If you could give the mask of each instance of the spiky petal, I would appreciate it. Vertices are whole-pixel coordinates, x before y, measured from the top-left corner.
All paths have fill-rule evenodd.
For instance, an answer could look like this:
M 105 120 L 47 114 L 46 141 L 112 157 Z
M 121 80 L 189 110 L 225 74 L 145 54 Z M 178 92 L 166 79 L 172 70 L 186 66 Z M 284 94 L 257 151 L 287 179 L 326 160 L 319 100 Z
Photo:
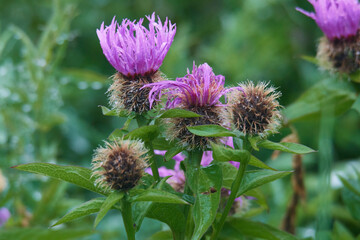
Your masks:
M 215 75 L 211 67 L 206 63 L 202 64 L 197 67 L 194 61 L 192 72 L 187 68 L 187 73 L 184 77 L 175 79 L 177 81 L 163 81 L 145 85 L 145 87 L 152 87 L 149 98 L 151 106 L 156 101 L 160 100 L 162 94 L 166 94 L 168 98 L 166 105 L 167 108 L 181 107 L 183 108 L 190 109 L 198 107 L 209 107 L 222 104 L 219 99 L 229 91 L 234 90 L 234 88 L 228 89 L 224 87 L 225 77 L 221 75 Z
M 138 75 L 145 76 L 155 73 L 160 67 L 173 41 L 176 31 L 176 25 L 166 18 L 165 22 L 163 24 L 158 16 L 158 22 L 156 22 L 155 13 L 150 16 L 145 16 L 149 21 L 149 28 L 144 27 L 143 24 L 144 19 L 142 18 L 137 22 L 124 19 L 120 26 L 117 22 L 114 17 L 110 25 L 105 27 L 104 21 L 99 29 L 97 29 L 97 34 L 104 54 L 111 65 L 119 72 L 125 76 L 132 78 Z
M 299 8 L 295 9 L 299 11 L 309 17 L 315 20 L 320 29 L 322 30 L 329 40 L 345 37 L 344 38 L 350 37 L 356 35 L 359 28 L 360 20 L 360 5 L 358 0 L 308 0 L 313 6 L 316 12 L 308 12 Z

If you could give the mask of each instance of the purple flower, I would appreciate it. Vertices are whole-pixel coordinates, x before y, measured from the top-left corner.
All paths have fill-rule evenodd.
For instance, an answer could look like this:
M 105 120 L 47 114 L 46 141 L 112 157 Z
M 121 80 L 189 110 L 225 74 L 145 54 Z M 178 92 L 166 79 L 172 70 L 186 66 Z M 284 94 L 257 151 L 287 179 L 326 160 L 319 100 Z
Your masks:
M 7 222 L 11 215 L 8 209 L 4 207 L 2 208 L 0 208 L 0 227 L 2 226 Z
M 313 6 L 316 13 L 304 11 L 303 9 L 297 8 L 296 9 L 307 16 L 315 20 L 321 30 L 322 30 L 329 40 L 336 38 L 347 37 L 356 35 L 359 28 L 360 20 L 360 5 L 358 0 L 308 0 Z
M 154 101 L 159 101 L 162 94 L 166 94 L 168 98 L 166 105 L 167 108 L 172 108 L 180 106 L 189 109 L 193 107 L 203 107 L 208 106 L 221 105 L 220 98 L 227 92 L 235 88 L 226 89 L 224 86 L 225 77 L 221 75 L 215 75 L 211 67 L 206 62 L 198 67 L 197 67 L 194 61 L 192 72 L 187 69 L 187 73 L 184 77 L 175 79 L 177 81 L 163 81 L 155 83 L 147 84 L 144 87 L 152 87 L 149 96 L 150 105 L 152 105 Z M 166 89 L 168 91 L 161 92 Z
M 175 24 L 171 24 L 171 21 L 166 18 L 164 25 L 158 16 L 158 23 L 155 18 L 155 12 L 150 16 L 145 16 L 149 21 L 149 29 L 143 26 L 143 17 L 138 22 L 125 19 L 122 21 L 121 25 L 118 24 L 114 17 L 110 25 L 105 27 L 103 22 L 99 30 L 97 28 L 97 34 L 104 54 L 112 66 L 119 72 L 125 76 L 132 78 L 138 75 L 144 76 L 151 75 L 159 69 L 173 41 L 176 30 Z

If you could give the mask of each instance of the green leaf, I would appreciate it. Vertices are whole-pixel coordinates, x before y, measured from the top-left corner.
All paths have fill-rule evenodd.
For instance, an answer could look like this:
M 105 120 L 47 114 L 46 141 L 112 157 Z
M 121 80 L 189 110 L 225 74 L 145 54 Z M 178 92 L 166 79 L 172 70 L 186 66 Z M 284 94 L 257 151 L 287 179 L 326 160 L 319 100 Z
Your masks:
M 342 194 L 342 198 L 351 215 L 360 222 L 360 206 L 359 201 L 360 203 L 360 197 L 358 193 L 360 189 L 360 185 L 359 180 L 350 179 L 345 181 L 344 187 L 341 192 Z M 346 179 L 342 178 L 339 178 L 343 181 Z
M 335 221 L 332 234 L 332 239 L 350 240 L 355 240 L 355 239 L 352 235 L 350 231 L 343 225 L 338 221 Z
M 96 228 L 96 227 L 105 216 L 110 209 L 124 197 L 124 193 L 122 192 L 113 192 L 108 196 L 101 206 L 101 207 L 97 216 L 94 223 L 94 228 Z
M 107 192 L 100 188 L 96 187 L 94 180 L 91 176 L 92 174 L 91 170 L 86 168 L 74 166 L 62 166 L 53 164 L 45 163 L 31 163 L 27 164 L 18 165 L 13 167 L 19 170 L 35 173 L 51 177 L 57 179 L 72 183 L 88 190 L 104 195 L 108 195 Z
M 102 114 L 106 116 L 113 116 L 124 117 L 128 117 L 129 113 L 129 112 L 125 110 L 119 110 L 121 111 L 114 110 L 116 109 L 111 110 L 104 106 L 100 106 L 102 110 Z
M 246 150 L 236 150 L 229 147 L 225 147 L 217 144 L 211 143 L 211 145 L 213 153 L 213 157 L 215 161 L 221 162 L 234 161 L 238 162 L 242 162 L 246 161 L 243 159 L 249 159 L 250 157 L 250 152 Z
M 153 203 L 150 207 L 146 214 L 146 217 L 158 220 L 168 225 L 173 233 L 174 239 L 181 239 L 185 231 L 185 226 L 186 220 L 183 213 L 182 208 L 180 208 L 180 205 L 174 204 L 157 203 Z M 179 236 L 178 238 L 174 236 Z
M 291 123 L 301 120 L 308 119 L 319 119 L 321 112 L 326 107 L 330 106 L 335 109 L 335 114 L 338 115 L 342 114 L 350 108 L 354 102 L 356 98 L 356 94 L 353 88 L 350 83 L 344 81 L 330 80 L 320 82 L 308 90 L 295 102 L 289 106 L 285 108 L 283 112 L 286 117 L 287 121 Z
M 167 110 L 162 114 L 161 114 L 160 118 L 187 118 L 202 117 L 202 115 L 200 115 L 191 111 L 186 110 L 177 108 L 172 109 Z
M 277 170 L 269 166 L 254 156 L 252 154 L 250 158 L 249 165 L 251 165 L 259 168 L 266 169 L 276 171 L 277 171 Z
M 230 219 L 227 224 L 234 230 L 243 235 L 255 238 L 267 239 L 272 240 L 295 240 L 298 239 L 294 236 L 286 232 L 284 232 L 264 223 L 253 221 L 243 218 L 230 218 Z
M 154 139 L 152 143 L 153 144 L 153 148 L 157 150 L 170 150 L 168 149 L 172 148 L 176 147 L 176 143 L 175 141 L 171 141 L 171 142 L 167 140 L 163 137 L 159 137 L 155 139 Z
M 105 198 L 97 198 L 86 202 L 75 208 L 69 212 L 60 219 L 54 224 L 53 223 L 52 227 L 57 225 L 71 221 L 82 217 L 90 215 L 99 211 L 101 207 L 105 200 Z
M 158 189 L 149 189 L 145 190 L 141 190 L 133 191 L 131 194 L 135 196 L 132 196 L 130 201 L 132 202 L 143 201 L 149 201 L 163 203 L 184 204 L 189 204 L 185 200 L 178 196 L 172 193 Z
M 269 141 L 270 140 L 263 140 L 259 142 L 258 142 L 257 146 L 268 149 L 275 150 L 279 150 L 285 152 L 296 154 L 303 154 L 315 152 L 315 150 L 303 145 L 295 143 L 285 142 L 278 143 Z
M 222 171 L 222 174 L 223 178 L 222 187 L 224 187 L 230 189 L 233 182 L 237 173 L 238 169 L 234 166 L 231 164 L 227 162 L 220 162 L 216 164 L 221 167 Z
M 244 178 L 242 182 L 239 190 L 237 194 L 237 196 L 239 196 L 243 194 L 252 189 L 256 188 L 265 184 L 286 176 L 293 172 L 289 171 L 281 171 L 261 170 L 254 170 L 252 171 L 246 171 Z M 230 189 L 231 186 L 227 186 L 225 187 Z
M 192 133 L 199 136 L 210 137 L 224 137 L 229 136 L 236 137 L 236 135 L 227 129 L 221 126 L 217 125 L 199 125 L 197 126 L 188 126 L 187 129 Z
M 93 230 L 86 228 L 76 229 L 63 229 L 55 230 L 44 228 L 35 227 L 33 228 L 18 228 L 4 229 L 0 230 L 1 234 L 0 235 L 0 240 L 8 240 L 12 239 L 21 240 L 49 240 L 49 239 L 53 240 L 76 239 L 80 239 L 83 237 L 88 236 L 94 234 Z
M 170 160 L 176 155 L 180 153 L 184 150 L 184 147 L 180 146 L 176 146 L 176 147 L 170 149 L 166 152 L 164 156 L 165 160 L 165 161 L 169 161 Z
M 275 170 L 258 159 L 245 150 L 236 150 L 229 147 L 222 146 L 217 144 L 211 143 L 213 154 L 215 161 L 221 162 L 232 161 L 241 162 L 245 159 L 250 157 L 249 165 L 251 165 L 260 168 L 266 169 Z
M 160 131 L 158 126 L 154 125 L 149 125 L 151 126 L 144 126 L 136 129 L 128 133 L 125 137 L 125 139 L 140 139 L 144 141 L 145 143 L 148 142 L 152 141 L 154 139 L 159 135 Z
M 303 55 L 304 56 L 301 56 L 302 59 L 311 63 L 316 64 L 314 65 L 319 65 L 319 62 L 317 58 L 316 57 Z
M 192 239 L 200 239 L 205 233 L 211 225 L 215 219 L 219 205 L 220 201 L 221 190 L 222 182 L 222 175 L 221 168 L 216 165 L 211 165 L 207 167 L 199 169 L 197 186 L 196 188 L 196 198 L 194 208 L 194 217 L 195 227 Z M 193 189 L 196 186 L 192 186 Z
M 117 138 L 121 138 L 127 134 L 128 134 L 128 131 L 123 129 L 115 129 L 110 135 L 108 138 L 111 140 L 116 140 Z

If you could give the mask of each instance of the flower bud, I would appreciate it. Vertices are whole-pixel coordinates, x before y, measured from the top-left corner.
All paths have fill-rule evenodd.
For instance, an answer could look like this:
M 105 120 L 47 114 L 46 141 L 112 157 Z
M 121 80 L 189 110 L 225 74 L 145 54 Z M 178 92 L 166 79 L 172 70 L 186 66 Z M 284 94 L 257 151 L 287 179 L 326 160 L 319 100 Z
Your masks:
M 235 128 L 248 135 L 266 135 L 266 132 L 271 131 L 276 131 L 281 117 L 280 113 L 278 109 L 280 106 L 277 100 L 281 93 L 275 91 L 274 87 L 267 87 L 269 83 L 260 83 L 255 86 L 252 81 L 244 83 L 238 85 L 243 89 L 243 92 L 238 91 L 234 91 L 229 94 L 229 112 L 231 121 Z
M 96 149 L 92 162 L 93 176 L 96 176 L 96 183 L 100 186 L 106 189 L 121 190 L 128 190 L 136 186 L 144 173 L 144 170 L 147 166 L 148 155 L 145 155 L 148 151 L 142 142 L 137 140 L 129 140 L 117 139 L 111 142 L 106 142 L 106 146 Z

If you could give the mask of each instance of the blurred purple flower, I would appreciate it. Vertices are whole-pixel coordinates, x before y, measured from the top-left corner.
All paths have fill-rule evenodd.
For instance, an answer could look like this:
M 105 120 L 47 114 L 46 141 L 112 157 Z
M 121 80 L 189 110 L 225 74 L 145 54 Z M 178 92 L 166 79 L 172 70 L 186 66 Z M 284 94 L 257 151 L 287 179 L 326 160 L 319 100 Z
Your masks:
M 142 25 L 144 19 L 142 18 L 137 22 L 124 19 L 120 26 L 117 22 L 114 17 L 110 25 L 105 27 L 103 22 L 99 30 L 97 28 L 97 34 L 104 54 L 112 66 L 119 72 L 125 76 L 132 78 L 138 75 L 145 76 L 155 73 L 160 67 L 173 41 L 176 31 L 176 27 L 167 17 L 163 25 L 159 17 L 158 18 L 158 22 L 156 22 L 155 13 L 150 16 L 145 16 L 149 21 L 149 29 L 148 29 Z
M 146 84 L 144 87 L 152 87 L 149 96 L 150 105 L 152 105 L 154 101 L 159 101 L 163 93 L 168 96 L 166 108 L 174 108 L 180 106 L 189 109 L 193 107 L 203 107 L 208 106 L 221 105 L 219 99 L 229 91 L 233 90 L 234 88 L 227 89 L 224 87 L 225 77 L 221 75 L 215 75 L 211 67 L 206 63 L 202 64 L 197 67 L 194 61 L 192 72 L 187 68 L 187 73 L 183 78 L 178 78 L 174 81 L 163 81 L 155 83 Z M 164 92 L 161 90 L 168 90 Z M 236 89 L 240 89 L 237 86 Z
M 0 227 L 2 226 L 7 222 L 11 215 L 8 209 L 4 207 L 2 208 L 0 208 Z
M 352 36 L 356 36 L 357 32 L 359 28 L 360 20 L 360 5 L 358 0 L 308 0 L 313 6 L 316 13 L 304 11 L 303 9 L 297 8 L 296 9 L 307 16 L 315 20 L 320 29 L 322 30 L 329 40 L 336 38 L 346 37 Z

